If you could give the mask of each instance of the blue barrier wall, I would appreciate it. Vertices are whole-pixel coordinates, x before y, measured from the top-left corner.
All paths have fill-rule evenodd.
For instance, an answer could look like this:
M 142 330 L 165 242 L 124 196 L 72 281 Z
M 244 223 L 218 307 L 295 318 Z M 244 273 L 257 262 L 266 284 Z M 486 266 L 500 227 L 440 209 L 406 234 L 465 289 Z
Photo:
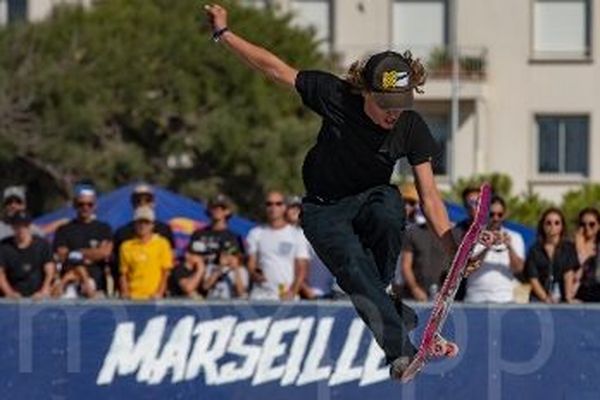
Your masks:
M 456 306 L 449 320 L 447 332 L 460 344 L 461 352 L 457 359 L 431 363 L 413 383 L 404 385 L 389 381 L 380 350 L 348 304 L 218 304 L 46 303 L 4 303 L 0 304 L 0 321 L 3 338 L 0 342 L 0 398 L 13 399 L 280 399 L 291 400 L 328 399 L 358 400 L 390 398 L 403 399 L 600 399 L 600 307 L 482 307 Z M 429 309 L 418 307 L 420 318 L 425 319 Z

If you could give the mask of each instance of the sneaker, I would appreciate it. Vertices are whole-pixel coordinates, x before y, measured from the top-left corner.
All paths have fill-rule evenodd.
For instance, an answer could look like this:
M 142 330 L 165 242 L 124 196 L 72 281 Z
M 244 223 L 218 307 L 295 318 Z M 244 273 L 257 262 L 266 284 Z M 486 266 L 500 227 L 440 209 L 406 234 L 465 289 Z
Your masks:
M 406 356 L 400 356 L 393 361 L 390 366 L 390 378 L 394 380 L 401 380 L 403 374 L 410 364 L 412 360 L 412 357 Z

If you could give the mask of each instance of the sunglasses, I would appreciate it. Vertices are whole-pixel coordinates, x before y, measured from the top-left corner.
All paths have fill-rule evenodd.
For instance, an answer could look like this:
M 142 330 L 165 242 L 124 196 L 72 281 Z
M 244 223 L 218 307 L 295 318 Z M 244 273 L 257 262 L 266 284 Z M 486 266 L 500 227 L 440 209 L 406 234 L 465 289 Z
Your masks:
M 284 202 L 282 201 L 270 202 L 272 201 L 267 201 L 265 204 L 266 207 L 278 206 L 283 206 L 284 204 Z
M 417 205 L 417 201 L 413 200 L 405 200 L 405 204 L 409 205 L 410 206 L 415 207 Z
M 580 224 L 581 227 L 594 228 L 598 225 L 597 224 L 595 221 L 591 221 L 587 222 L 584 221 L 580 222 Z
M 93 208 L 95 205 L 95 203 L 93 202 L 77 202 L 76 205 L 77 208 Z
M 491 218 L 497 217 L 498 218 L 502 218 L 504 215 L 504 213 L 502 212 L 490 212 L 489 214 Z
M 562 225 L 562 222 L 559 220 L 546 220 L 544 223 L 544 225 L 549 226 L 558 226 Z
M 22 205 L 23 203 L 24 202 L 20 199 L 16 198 L 8 198 L 4 203 L 4 205 L 8 205 L 17 204 Z

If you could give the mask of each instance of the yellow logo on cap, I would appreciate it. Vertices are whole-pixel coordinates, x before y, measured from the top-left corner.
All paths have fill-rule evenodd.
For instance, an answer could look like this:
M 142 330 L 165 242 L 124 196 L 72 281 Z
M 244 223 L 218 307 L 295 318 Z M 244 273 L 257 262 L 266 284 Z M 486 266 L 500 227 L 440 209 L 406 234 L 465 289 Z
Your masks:
M 400 88 L 408 86 L 408 73 L 399 71 L 392 70 L 392 71 L 383 72 L 382 79 L 382 89 L 389 89 Z
M 388 71 L 383 73 L 382 80 L 382 85 L 383 89 L 390 89 L 395 87 L 397 79 L 398 79 L 399 72 L 397 71 Z

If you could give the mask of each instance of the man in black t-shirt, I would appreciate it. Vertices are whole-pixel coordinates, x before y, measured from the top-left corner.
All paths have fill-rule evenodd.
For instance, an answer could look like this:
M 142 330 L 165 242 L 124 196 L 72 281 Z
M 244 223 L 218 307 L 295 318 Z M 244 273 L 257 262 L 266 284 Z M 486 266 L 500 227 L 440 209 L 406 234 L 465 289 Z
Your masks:
M 420 86 L 426 81 L 424 67 L 407 52 L 403 55 L 389 51 L 377 54 L 352 66 L 345 80 L 323 71 L 298 71 L 268 51 L 247 41 L 228 28 L 226 10 L 218 5 L 205 5 L 205 11 L 213 31 L 213 38 L 267 77 L 296 90 L 304 104 L 320 116 L 322 123 L 316 143 L 308 152 L 302 170 L 304 183 L 307 193 L 303 203 L 302 228 L 317 254 L 335 276 L 340 287 L 348 293 L 358 313 L 370 329 L 386 356 L 392 378 L 399 379 L 417 351 L 408 338 L 407 327 L 415 327 L 414 312 L 400 302 L 395 302 L 386 291 L 392 277 L 400 250 L 405 223 L 404 206 L 398 190 L 389 184 L 394 166 L 400 158 L 406 157 L 412 166 L 424 213 L 437 238 L 443 242 L 446 251 L 453 254 L 458 246 L 451 235 L 451 225 L 443 202 L 435 184 L 431 160 L 441 152 L 422 117 L 412 109 L 414 92 L 421 92 Z M 448 342 L 440 340 L 439 345 L 446 346 Z
M 111 256 L 113 247 L 112 230 L 108 224 L 97 220 L 95 216 L 96 202 L 96 194 L 93 186 L 83 185 L 76 188 L 76 193 L 74 204 L 77 214 L 73 220 L 59 228 L 55 234 L 53 247 L 58 259 L 64 265 L 70 265 L 70 259 L 75 258 L 73 253 L 81 256 L 81 261 L 93 285 L 89 290 L 85 290 L 83 294 L 89 297 L 95 297 L 101 295 L 106 289 L 106 277 L 109 260 Z
M 197 230 L 191 236 L 187 250 L 203 256 L 205 265 L 215 264 L 219 253 L 224 243 L 233 242 L 241 249 L 243 255 L 243 243 L 241 237 L 230 230 L 228 226 L 228 221 L 231 215 L 233 206 L 231 201 L 225 194 L 219 194 L 209 200 L 207 206 L 209 216 L 211 220 L 210 225 L 202 229 Z
M 33 235 L 31 227 L 31 219 L 26 212 L 20 211 L 7 220 L 14 232 L 14 236 L 3 241 L 0 247 L 0 289 L 5 297 L 11 298 L 30 297 L 37 299 L 49 297 L 55 272 L 55 268 L 50 245 L 42 239 Z

